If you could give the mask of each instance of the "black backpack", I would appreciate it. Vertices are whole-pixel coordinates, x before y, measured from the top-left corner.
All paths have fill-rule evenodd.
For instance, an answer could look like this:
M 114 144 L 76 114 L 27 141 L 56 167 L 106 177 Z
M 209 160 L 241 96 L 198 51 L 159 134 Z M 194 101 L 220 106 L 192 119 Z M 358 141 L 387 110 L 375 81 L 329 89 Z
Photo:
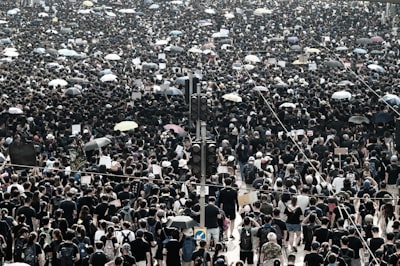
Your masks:
M 349 255 L 350 252 L 347 248 L 346 252 L 342 252 L 344 251 L 340 250 L 340 257 L 342 257 L 345 262 L 345 263 L 349 266 L 353 265 L 351 263 L 351 259 L 352 259 Z
M 245 165 L 244 169 L 245 183 L 248 184 L 252 184 L 254 182 L 256 175 L 257 171 L 257 167 L 255 165 L 251 164 L 246 164 L 248 165 Z
M 34 243 L 32 244 L 27 246 L 24 251 L 23 253 L 24 255 L 24 262 L 32 266 L 35 266 L 36 264 L 36 257 L 37 259 L 36 252 L 36 244 Z
M 252 249 L 252 243 L 251 228 L 242 228 L 240 238 L 240 246 L 241 250 L 246 251 L 251 251 Z
M 61 266 L 70 266 L 74 265 L 74 246 L 72 245 L 63 245 L 60 250 L 60 256 Z
M 122 240 L 122 244 L 126 243 L 130 243 L 129 237 L 131 232 L 128 232 L 126 235 L 122 232 L 121 231 L 122 238 L 123 236 Z
M 266 243 L 268 242 L 268 240 L 267 235 L 271 232 L 276 233 L 272 226 L 262 226 L 259 230 L 259 239 L 260 237 L 259 245 L 260 247 Z

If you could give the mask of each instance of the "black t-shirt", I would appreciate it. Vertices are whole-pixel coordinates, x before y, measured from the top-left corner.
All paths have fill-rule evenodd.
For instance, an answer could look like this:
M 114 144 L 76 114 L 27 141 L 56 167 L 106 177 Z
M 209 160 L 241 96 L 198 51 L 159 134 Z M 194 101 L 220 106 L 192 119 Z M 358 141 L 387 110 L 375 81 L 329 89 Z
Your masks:
M 142 261 L 146 261 L 146 254 L 147 252 L 151 252 L 151 249 L 150 244 L 145 241 L 144 242 L 142 238 L 136 238 L 131 244 L 131 248 L 132 254 L 135 258 L 137 262 Z
M 99 221 L 106 218 L 105 215 L 109 207 L 110 206 L 106 203 L 101 203 L 97 205 L 95 209 L 94 214 L 96 214 L 98 216 L 97 219 Z
M 348 247 L 354 250 L 354 258 L 356 259 L 360 258 L 359 254 L 359 250 L 364 247 L 363 246 L 361 239 L 357 236 L 348 236 L 348 238 L 349 242 Z
M 31 227 L 29 228 L 33 228 L 33 223 L 32 218 L 36 218 L 36 211 L 31 207 L 26 206 L 22 206 L 18 208 L 16 213 L 16 217 L 21 216 L 19 215 L 24 214 L 26 218 L 26 223 Z
M 103 251 L 97 250 L 90 256 L 89 263 L 89 264 L 97 266 L 103 266 L 109 261 L 107 257 Z
M 167 252 L 167 256 L 166 265 L 177 266 L 181 265 L 180 260 L 181 259 L 176 259 L 180 257 L 180 250 L 182 247 L 182 243 L 176 240 L 171 240 L 167 243 L 166 243 L 164 247 L 166 248 Z
M 295 207 L 295 209 L 292 209 L 292 207 L 286 207 L 284 214 L 288 215 L 287 216 L 287 220 L 286 223 L 291 224 L 300 224 L 300 218 L 302 215 L 303 214 L 301 208 L 299 207 Z
M 223 204 L 223 210 L 226 211 L 235 211 L 236 205 L 238 203 L 237 200 L 238 194 L 236 190 L 232 188 L 228 187 L 229 188 L 224 188 L 220 190 L 219 201 L 220 204 Z
M 217 228 L 218 226 L 218 220 L 217 215 L 220 214 L 220 211 L 218 207 L 212 204 L 208 204 L 205 208 L 205 227 L 208 228 Z
M 74 201 L 66 199 L 61 202 L 59 207 L 64 211 L 62 217 L 66 219 L 71 226 L 73 223 L 73 214 L 77 209 L 77 205 Z
M 136 260 L 135 257 L 134 257 L 130 255 L 127 254 L 122 256 L 124 260 L 123 265 L 124 266 L 131 266 L 135 264 L 136 264 Z
M 72 258 L 63 258 L 66 259 L 70 260 L 72 259 L 74 261 L 76 257 L 79 252 L 78 246 L 76 244 L 67 242 L 62 242 L 58 247 L 58 251 L 57 251 L 59 258 L 61 261 L 63 260 L 62 255 L 62 249 L 65 248 L 71 248 L 73 249 Z
M 321 255 L 317 253 L 312 252 L 305 255 L 304 259 L 304 263 L 305 263 L 310 266 L 313 265 L 319 265 L 323 264 L 323 259 L 322 255 Z
M 205 258 L 206 263 L 207 262 L 211 261 L 211 257 L 209 252 L 208 252 L 205 254 L 204 255 L 205 250 L 201 248 L 197 250 L 192 253 L 192 261 L 195 261 L 198 257 L 203 258 Z
M 316 237 L 316 241 L 320 242 L 318 243 L 328 242 L 330 238 L 331 240 L 332 238 L 332 233 L 328 228 L 324 228 L 320 227 L 315 230 L 314 235 Z

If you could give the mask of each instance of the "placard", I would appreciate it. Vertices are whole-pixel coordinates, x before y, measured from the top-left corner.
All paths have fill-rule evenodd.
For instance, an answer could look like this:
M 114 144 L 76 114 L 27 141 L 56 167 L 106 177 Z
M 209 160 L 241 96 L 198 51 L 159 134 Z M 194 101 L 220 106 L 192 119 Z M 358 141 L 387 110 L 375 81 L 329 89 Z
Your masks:
M 337 155 L 347 155 L 348 153 L 348 148 L 346 147 L 338 147 L 340 148 L 335 148 L 334 150 L 334 154 Z
M 87 175 L 89 176 L 82 176 L 80 177 L 80 181 L 81 185 L 86 184 L 88 185 L 91 184 L 91 176 Z

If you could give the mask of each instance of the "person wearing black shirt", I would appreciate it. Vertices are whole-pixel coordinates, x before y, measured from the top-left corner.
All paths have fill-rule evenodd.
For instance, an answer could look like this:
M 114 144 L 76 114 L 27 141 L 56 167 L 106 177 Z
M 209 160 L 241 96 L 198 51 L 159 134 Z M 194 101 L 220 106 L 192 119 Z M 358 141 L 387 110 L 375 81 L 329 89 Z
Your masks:
M 144 266 L 150 264 L 152 259 L 151 256 L 151 251 L 150 244 L 146 241 L 144 239 L 144 231 L 140 229 L 136 231 L 136 238 L 131 244 L 131 249 L 136 260 L 136 264 L 139 266 Z
M 207 229 L 207 239 L 209 240 L 213 239 L 215 242 L 219 242 L 219 233 L 220 227 L 219 229 L 218 219 L 221 219 L 221 215 L 220 210 L 215 204 L 216 199 L 214 198 L 216 197 L 211 197 L 210 196 L 208 205 L 205 208 L 205 226 Z
M 311 252 L 305 255 L 304 258 L 304 264 L 308 266 L 317 265 L 322 265 L 324 260 L 324 258 L 318 252 L 319 246 L 320 248 L 320 243 L 318 242 L 313 242 L 311 245 Z
M 329 242 L 331 242 L 332 237 L 332 233 L 330 229 L 328 229 L 329 222 L 329 218 L 325 217 L 324 217 L 322 218 L 321 219 L 321 227 L 316 229 L 314 233 L 314 241 L 316 241 L 320 243 Z
M 89 266 L 104 266 L 109 260 L 103 250 L 104 245 L 103 242 L 100 241 L 95 243 L 95 247 L 96 249 L 94 253 L 90 256 L 89 262 Z
M 61 202 L 59 207 L 63 210 L 63 215 L 61 216 L 67 220 L 69 225 L 70 225 L 74 224 L 74 220 L 77 216 L 77 206 L 76 202 L 72 199 L 74 195 L 72 192 L 67 192 L 67 198 Z
M 128 201 L 133 202 L 135 199 L 134 193 L 130 192 L 130 186 L 129 182 L 125 182 L 123 186 L 123 191 L 118 193 L 118 198 L 122 203 L 125 200 L 130 200 Z
M 73 266 L 74 264 L 80 260 L 80 253 L 77 245 L 72 242 L 72 241 L 75 237 L 75 232 L 71 230 L 67 230 L 66 234 L 65 235 L 65 240 L 59 246 L 57 252 L 57 256 L 59 260 L 60 258 L 61 264 L 61 265 L 65 265 L 66 261 L 70 262 L 70 260 L 72 260 L 72 264 L 67 264 Z M 70 254 L 68 253 L 70 252 L 65 252 L 63 251 L 67 249 L 72 249 L 72 253 Z M 66 253 L 72 256 L 70 257 L 65 257 Z
M 29 226 L 31 229 L 35 229 L 37 224 L 36 223 L 36 212 L 31 206 L 32 199 L 30 198 L 26 198 L 25 197 L 23 206 L 19 207 L 16 212 L 16 215 L 17 217 L 23 214 L 24 215 L 26 219 L 25 221 Z
M 219 203 L 220 207 L 224 212 L 226 217 L 231 220 L 230 225 L 230 234 L 232 239 L 234 235 L 232 235 L 234 227 L 234 222 L 236 218 L 236 211 L 239 211 L 238 195 L 237 190 L 236 190 L 231 187 L 232 183 L 232 179 L 230 178 L 226 178 L 225 181 L 225 186 L 220 192 L 219 199 Z
M 192 262 L 195 262 L 191 265 L 199 265 L 195 263 L 197 262 L 200 258 L 200 260 L 204 260 L 206 262 L 203 264 L 207 265 L 211 262 L 211 258 L 210 253 L 206 251 L 206 247 L 207 243 L 205 240 L 201 240 L 199 244 L 199 248 L 195 251 L 192 254 Z
M 356 261 L 360 261 L 360 264 L 357 265 L 364 265 L 361 263 L 361 259 L 360 255 L 361 253 L 363 257 L 364 255 L 364 247 L 362 242 L 360 238 L 357 234 L 356 229 L 352 226 L 348 228 L 349 233 L 348 238 L 348 247 L 354 250 L 354 260 Z

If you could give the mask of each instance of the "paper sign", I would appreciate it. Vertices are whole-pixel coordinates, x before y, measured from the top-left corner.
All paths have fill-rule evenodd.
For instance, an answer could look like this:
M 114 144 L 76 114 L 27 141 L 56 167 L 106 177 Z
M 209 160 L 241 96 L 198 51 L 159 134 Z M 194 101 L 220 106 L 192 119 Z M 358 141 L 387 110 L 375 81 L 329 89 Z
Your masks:
M 159 69 L 166 69 L 166 63 L 159 63 Z
M 269 64 L 273 64 L 273 65 L 277 64 L 277 62 L 276 58 L 268 58 L 267 63 Z
M 79 124 L 73 124 L 72 127 L 72 134 L 75 135 L 76 135 L 81 133 L 81 125 Z
M 141 64 L 141 60 L 140 57 L 139 57 L 132 59 L 132 63 L 136 65 L 140 65 Z
M 308 70 L 310 71 L 314 71 L 317 70 L 317 64 L 315 63 L 310 63 L 308 66 Z
M 252 192 L 244 194 L 238 196 L 238 200 L 239 206 L 243 206 L 248 204 L 252 204 L 254 202 L 258 200 L 257 193 L 256 191 L 252 191 Z
M 81 184 L 89 184 L 87 185 L 91 184 L 91 176 L 81 176 L 80 181 Z
M 196 187 L 196 194 L 199 195 L 200 195 L 201 191 L 201 186 L 199 185 L 197 186 Z M 208 186 L 204 186 L 205 190 L 205 195 L 208 195 L 209 193 L 209 188 Z
M 142 96 L 143 95 L 139 92 L 132 92 L 132 96 L 131 94 L 132 100 L 140 99 L 138 100 L 140 100 Z
M 179 145 L 178 144 L 175 150 L 175 151 L 178 155 L 179 159 L 180 158 L 182 157 L 183 147 L 184 146 Z
M 285 68 L 286 64 L 286 61 L 280 60 L 279 60 L 277 64 L 279 64 L 277 65 L 283 68 Z
M 338 147 L 340 148 L 335 148 L 334 150 L 334 154 L 337 155 L 347 155 L 348 153 L 348 148 L 342 148 Z
M 110 169 L 111 167 L 112 162 L 110 157 L 108 156 L 101 156 L 99 161 L 99 165 L 105 165 L 107 169 Z
M 152 171 L 154 175 L 157 175 L 162 176 L 162 169 L 159 165 L 153 164 L 152 167 Z
M 228 167 L 226 166 L 220 166 L 222 165 L 218 166 L 217 171 L 217 173 L 230 173 L 228 171 Z

